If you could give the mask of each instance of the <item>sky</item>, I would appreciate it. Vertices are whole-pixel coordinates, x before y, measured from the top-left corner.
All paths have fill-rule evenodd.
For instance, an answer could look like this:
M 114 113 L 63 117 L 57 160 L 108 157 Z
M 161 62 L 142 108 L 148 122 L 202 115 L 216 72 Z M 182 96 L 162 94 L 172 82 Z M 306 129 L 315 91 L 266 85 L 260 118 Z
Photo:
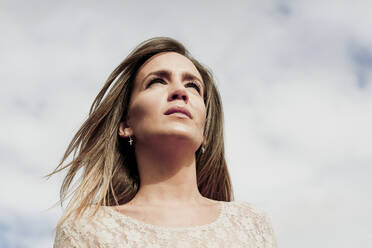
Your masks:
M 0 81 L 1 85 L 0 102 L 0 247 L 51 247 L 54 239 L 54 228 L 61 214 L 61 208 L 52 206 L 58 201 L 59 190 L 64 174 L 59 174 L 47 180 L 42 178 L 56 167 L 74 134 L 86 118 L 91 104 L 108 76 L 136 45 L 149 38 L 157 36 L 169 36 L 182 42 L 195 57 L 213 71 L 222 98 L 224 113 L 226 156 L 233 185 L 235 200 L 249 202 L 268 212 L 280 247 L 296 248 L 325 247 L 372 247 L 372 179 L 372 44 L 371 17 L 372 2 L 367 0 L 309 1 L 289 1 L 271 0 L 251 1 L 149 1 L 145 3 L 136 1 L 1 1 L 0 3 Z

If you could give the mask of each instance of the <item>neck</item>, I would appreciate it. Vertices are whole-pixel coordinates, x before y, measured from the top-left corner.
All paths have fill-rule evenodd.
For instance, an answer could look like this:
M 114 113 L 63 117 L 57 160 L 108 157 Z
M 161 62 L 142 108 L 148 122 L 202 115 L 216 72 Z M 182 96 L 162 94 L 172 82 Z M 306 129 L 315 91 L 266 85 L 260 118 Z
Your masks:
M 140 178 L 140 189 L 133 200 L 139 204 L 162 205 L 172 206 L 177 205 L 190 205 L 200 203 L 203 198 L 198 189 L 197 184 L 196 172 L 195 149 L 185 142 L 163 142 L 162 144 L 154 145 L 136 143 L 135 150 Z

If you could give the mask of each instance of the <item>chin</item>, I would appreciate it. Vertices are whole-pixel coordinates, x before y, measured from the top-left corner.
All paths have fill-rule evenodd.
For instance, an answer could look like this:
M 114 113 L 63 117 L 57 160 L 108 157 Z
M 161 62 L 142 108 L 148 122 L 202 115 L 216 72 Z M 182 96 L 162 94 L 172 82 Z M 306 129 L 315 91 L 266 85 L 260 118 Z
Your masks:
M 182 130 L 175 130 L 166 133 L 162 135 L 164 139 L 165 138 L 170 138 L 182 140 L 194 140 L 195 138 L 194 134 L 190 132 Z
M 153 125 L 152 129 L 142 130 L 146 132 L 142 132 L 143 136 L 141 135 L 144 142 L 149 142 L 155 145 L 160 145 L 165 142 L 168 143 L 178 142 L 185 143 L 182 145 L 190 145 L 199 147 L 203 139 L 203 135 L 201 131 L 194 126 L 188 125 L 175 125 L 174 123 L 171 125 L 161 125 L 163 126 Z
M 175 129 L 171 130 L 166 130 L 162 132 L 157 133 L 155 136 L 161 140 L 168 142 L 183 142 L 192 144 L 196 144 L 201 143 L 201 138 L 196 135 L 199 131 L 182 128 Z

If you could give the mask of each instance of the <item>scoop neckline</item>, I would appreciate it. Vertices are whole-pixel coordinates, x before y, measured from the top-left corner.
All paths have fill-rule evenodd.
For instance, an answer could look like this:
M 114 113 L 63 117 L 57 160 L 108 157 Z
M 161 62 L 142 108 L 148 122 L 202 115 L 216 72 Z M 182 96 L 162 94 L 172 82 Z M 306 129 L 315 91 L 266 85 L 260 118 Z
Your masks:
M 100 206 L 102 207 L 110 212 L 116 216 L 127 221 L 129 221 L 139 226 L 147 227 L 152 229 L 168 231 L 180 231 L 193 230 L 206 229 L 214 226 L 218 224 L 224 216 L 225 214 L 225 206 L 223 201 L 217 201 L 217 202 L 219 206 L 219 214 L 217 218 L 211 222 L 206 224 L 198 225 L 194 226 L 178 227 L 173 227 L 161 226 L 149 223 L 147 223 L 135 218 L 122 213 L 108 206 Z

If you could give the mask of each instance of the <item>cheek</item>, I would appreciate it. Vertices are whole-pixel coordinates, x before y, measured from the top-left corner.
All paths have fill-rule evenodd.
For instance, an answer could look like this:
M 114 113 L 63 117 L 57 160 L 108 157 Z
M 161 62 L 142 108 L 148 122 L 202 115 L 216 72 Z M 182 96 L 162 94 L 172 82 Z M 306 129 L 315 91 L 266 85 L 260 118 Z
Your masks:
M 156 112 L 154 108 L 155 106 L 153 103 L 145 99 L 136 99 L 136 101 L 132 102 L 132 103 L 129 110 L 129 125 L 133 128 L 139 127 L 142 126 L 143 122 L 146 121 L 152 117 Z
M 201 129 L 205 129 L 204 128 L 206 121 L 206 109 L 203 103 L 201 103 L 198 108 L 198 111 L 199 115 L 198 113 L 199 118 L 198 120 L 198 124 Z
M 206 122 L 206 110 L 204 106 L 203 104 L 203 106 L 200 110 L 200 119 L 198 120 L 198 124 L 197 128 L 199 131 L 198 136 L 197 134 L 198 138 L 200 138 L 200 142 L 203 142 L 204 133 Z

